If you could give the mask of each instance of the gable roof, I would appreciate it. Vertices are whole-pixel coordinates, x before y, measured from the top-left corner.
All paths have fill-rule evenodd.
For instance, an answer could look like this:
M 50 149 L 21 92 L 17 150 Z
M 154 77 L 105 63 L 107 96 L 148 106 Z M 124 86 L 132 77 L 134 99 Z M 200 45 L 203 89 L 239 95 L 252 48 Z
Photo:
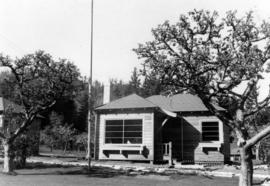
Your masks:
M 15 110 L 13 111 L 16 113 L 22 113 L 23 111 L 23 107 L 2 97 L 0 97 L 0 112 L 2 112 L 9 108 L 10 107 Z
M 110 102 L 109 103 L 104 105 L 97 108 L 95 109 L 98 110 L 102 110 L 119 109 L 128 109 L 145 108 L 153 108 L 158 107 L 158 106 L 143 98 L 135 94 L 134 94 L 127 96 L 114 101 Z
M 191 94 L 176 94 L 176 95 L 169 97 L 167 97 L 159 95 L 151 96 L 147 98 L 146 99 L 159 106 L 160 107 L 173 112 L 189 112 L 204 111 L 208 111 L 208 109 L 207 108 L 199 97 Z M 213 105 L 217 110 L 223 111 L 226 110 L 216 105 Z

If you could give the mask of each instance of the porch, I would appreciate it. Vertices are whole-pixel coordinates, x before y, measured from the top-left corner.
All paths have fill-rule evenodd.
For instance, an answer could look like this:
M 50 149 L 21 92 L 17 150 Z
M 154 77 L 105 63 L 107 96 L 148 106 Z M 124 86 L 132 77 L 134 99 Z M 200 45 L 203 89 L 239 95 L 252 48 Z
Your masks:
M 221 137 L 222 133 L 220 129 L 221 127 L 218 122 L 214 121 L 202 122 L 197 121 L 196 126 L 194 121 L 189 120 L 189 122 L 183 118 L 175 117 L 177 118 L 168 118 L 162 125 L 161 131 L 162 145 L 163 160 L 167 161 L 171 165 L 177 162 L 185 164 L 189 163 L 204 164 L 210 164 L 208 163 L 217 164 L 224 164 L 224 157 L 223 138 Z

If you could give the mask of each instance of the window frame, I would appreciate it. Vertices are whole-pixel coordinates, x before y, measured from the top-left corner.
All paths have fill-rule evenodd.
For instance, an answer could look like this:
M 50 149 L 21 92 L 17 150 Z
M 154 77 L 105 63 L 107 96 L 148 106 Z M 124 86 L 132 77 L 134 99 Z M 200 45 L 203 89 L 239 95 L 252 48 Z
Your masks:
M 201 133 L 200 135 L 200 139 L 201 143 L 205 143 L 218 142 L 222 142 L 223 140 L 222 134 L 224 133 L 220 132 L 223 130 L 222 123 L 222 122 L 216 119 L 205 119 L 200 121 L 200 126 L 201 130 L 200 133 Z M 211 123 L 212 122 L 214 123 L 215 121 L 218 125 L 218 140 L 212 140 L 204 141 L 203 138 L 203 123 L 207 123 L 207 122 Z
M 137 118 L 133 117 L 131 118 L 110 118 L 104 119 L 104 139 L 103 144 L 108 145 L 142 145 L 143 143 L 144 124 L 144 119 L 140 117 L 141 118 Z M 124 139 L 125 139 L 124 135 L 125 133 L 124 134 L 125 129 L 124 131 L 125 126 L 124 121 L 126 120 L 140 120 L 141 122 L 141 143 L 124 143 Z M 121 139 L 122 137 L 122 143 L 106 143 L 106 125 L 107 121 L 122 121 L 123 125 L 122 124 L 123 128 L 122 134 L 123 132 Z

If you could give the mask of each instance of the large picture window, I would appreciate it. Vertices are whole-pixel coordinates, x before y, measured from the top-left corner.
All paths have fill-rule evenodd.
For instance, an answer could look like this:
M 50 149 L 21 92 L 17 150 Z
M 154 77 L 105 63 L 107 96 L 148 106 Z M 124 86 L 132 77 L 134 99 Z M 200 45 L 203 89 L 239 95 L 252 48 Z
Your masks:
M 219 141 L 219 122 L 202 122 L 202 141 Z
M 142 143 L 142 119 L 129 119 L 125 120 L 106 120 L 105 125 L 105 143 L 120 144 L 138 144 Z

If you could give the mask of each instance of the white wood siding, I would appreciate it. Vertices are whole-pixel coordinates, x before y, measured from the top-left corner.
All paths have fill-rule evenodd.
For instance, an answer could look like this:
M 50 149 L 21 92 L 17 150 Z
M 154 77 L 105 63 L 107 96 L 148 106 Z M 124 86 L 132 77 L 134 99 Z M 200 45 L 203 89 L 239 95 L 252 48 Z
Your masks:
M 221 121 L 215 116 L 188 116 L 183 118 L 201 133 L 200 134 L 202 133 L 202 122 L 214 121 L 219 122 L 219 141 L 215 141 L 219 143 L 224 143 L 224 130 L 222 121 Z
M 215 116 L 188 116 L 183 118 L 198 132 L 193 132 L 193 136 L 197 133 L 199 134 L 199 136 L 191 138 L 190 137 L 191 134 L 187 131 L 183 130 L 184 134 L 184 154 L 187 158 L 188 159 L 192 159 L 194 158 L 195 163 L 198 162 L 205 162 L 209 161 L 218 162 L 223 162 L 224 160 L 224 156 L 223 152 L 216 151 L 212 152 L 206 153 L 203 152 L 202 147 L 206 145 L 216 147 L 216 146 L 221 147 L 221 144 L 224 144 L 224 130 L 223 123 Z M 219 123 L 219 140 L 217 141 L 206 142 L 202 142 L 202 122 L 209 122 L 214 121 Z M 188 144 L 185 144 L 185 141 L 186 137 L 190 138 L 189 139 Z M 192 153 L 193 154 L 189 157 L 188 153 Z M 192 151 L 189 149 L 192 148 Z M 189 135 L 189 136 L 185 136 L 185 135 Z M 185 154 L 185 152 L 189 152 Z
M 100 117 L 100 124 L 99 129 L 100 133 L 99 138 L 99 159 L 104 159 L 125 160 L 153 160 L 153 122 L 154 120 L 153 113 L 130 113 L 126 114 L 123 113 L 119 114 L 101 114 Z M 142 127 L 143 125 L 142 132 L 142 136 L 143 136 L 142 140 L 142 144 L 106 144 L 105 141 L 105 124 L 106 120 L 112 120 L 115 119 L 119 119 L 123 120 L 128 119 L 142 119 Z M 108 156 L 103 153 L 104 148 L 105 149 L 111 149 L 120 150 L 122 146 L 122 148 L 128 147 L 126 146 L 132 147 L 145 146 L 149 152 L 148 156 L 146 157 L 142 155 L 128 155 L 128 157 L 120 153 L 121 154 L 111 154 Z

